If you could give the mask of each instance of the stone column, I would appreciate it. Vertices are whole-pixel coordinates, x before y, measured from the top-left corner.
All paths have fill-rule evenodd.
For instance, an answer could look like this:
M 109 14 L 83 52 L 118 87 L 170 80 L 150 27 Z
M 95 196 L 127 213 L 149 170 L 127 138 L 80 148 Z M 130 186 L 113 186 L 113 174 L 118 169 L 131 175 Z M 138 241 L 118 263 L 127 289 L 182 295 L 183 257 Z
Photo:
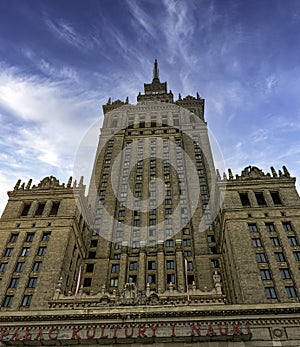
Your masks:
M 177 283 L 177 287 L 179 292 L 184 292 L 185 290 L 185 277 L 184 264 L 182 250 L 182 241 L 181 239 L 177 239 L 175 240 L 176 244 L 176 263 Z
M 145 276 L 146 276 L 145 272 L 146 266 L 145 261 L 146 263 L 146 258 L 145 247 L 146 243 L 145 241 L 141 241 L 140 244 L 140 250 L 138 264 L 138 265 L 137 286 L 139 290 L 144 290 L 146 289 Z
M 118 283 L 118 289 L 121 290 L 123 289 L 126 282 L 127 272 L 128 253 L 128 242 L 124 241 L 122 243 L 121 255 L 120 264 L 119 278 Z
M 165 292 L 166 288 L 165 290 L 165 265 L 164 246 L 163 248 L 164 243 L 162 240 L 158 240 L 157 245 L 157 283 L 158 293 L 161 293 Z

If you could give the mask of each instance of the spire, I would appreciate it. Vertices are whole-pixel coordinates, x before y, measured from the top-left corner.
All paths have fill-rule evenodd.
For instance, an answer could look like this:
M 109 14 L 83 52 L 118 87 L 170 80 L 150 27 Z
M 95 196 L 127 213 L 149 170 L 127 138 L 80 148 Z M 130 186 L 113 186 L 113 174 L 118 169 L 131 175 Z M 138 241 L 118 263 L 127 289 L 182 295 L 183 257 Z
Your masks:
M 160 80 L 159 79 L 159 72 L 157 59 L 155 59 L 153 73 L 153 80 L 156 79 Z

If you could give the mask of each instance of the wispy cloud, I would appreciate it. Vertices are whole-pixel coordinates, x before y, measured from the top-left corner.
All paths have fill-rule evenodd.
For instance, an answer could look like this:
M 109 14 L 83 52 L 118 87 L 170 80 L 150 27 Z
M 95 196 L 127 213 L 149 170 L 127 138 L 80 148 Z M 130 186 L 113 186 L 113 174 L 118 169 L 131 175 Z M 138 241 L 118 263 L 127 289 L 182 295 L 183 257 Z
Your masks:
M 46 18 L 45 22 L 48 27 L 57 37 L 71 45 L 80 49 L 90 49 L 93 47 L 90 40 L 89 40 L 77 32 L 71 24 L 62 19 L 53 20 L 55 19 Z

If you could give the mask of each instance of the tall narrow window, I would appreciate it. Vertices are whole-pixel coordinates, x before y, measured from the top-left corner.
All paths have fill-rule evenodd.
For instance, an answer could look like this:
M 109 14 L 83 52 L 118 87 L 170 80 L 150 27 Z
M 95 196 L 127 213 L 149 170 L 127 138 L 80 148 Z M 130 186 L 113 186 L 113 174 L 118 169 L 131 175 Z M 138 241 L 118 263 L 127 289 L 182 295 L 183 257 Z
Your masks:
M 13 295 L 6 295 L 3 302 L 3 307 L 11 307 L 11 306 L 13 302 L 13 297 L 14 299 Z
M 18 235 L 19 234 L 13 234 L 15 233 L 11 234 L 11 236 L 9 242 L 14 243 L 17 241 Z
M 52 207 L 50 212 L 50 216 L 55 216 L 57 215 L 60 204 L 59 202 L 53 202 Z
M 25 203 L 22 210 L 21 215 L 22 216 L 27 216 L 31 205 L 31 203 Z
M 35 216 L 42 216 L 45 206 L 45 203 L 39 203 L 36 211 Z
M 276 299 L 277 295 L 276 296 L 275 288 L 273 287 L 266 287 L 265 290 L 266 297 L 269 299 Z
M 26 307 L 26 306 L 30 306 L 32 298 L 32 295 L 24 295 L 21 306 Z
M 264 206 L 266 205 L 266 201 L 265 201 L 263 193 L 257 192 L 255 194 L 257 202 L 259 206 Z
M 282 204 L 280 196 L 278 192 L 271 192 L 271 196 L 274 204 L 276 205 L 280 205 Z
M 247 193 L 239 193 L 240 198 L 242 205 L 243 206 L 248 207 L 246 206 L 250 206 L 250 201 Z

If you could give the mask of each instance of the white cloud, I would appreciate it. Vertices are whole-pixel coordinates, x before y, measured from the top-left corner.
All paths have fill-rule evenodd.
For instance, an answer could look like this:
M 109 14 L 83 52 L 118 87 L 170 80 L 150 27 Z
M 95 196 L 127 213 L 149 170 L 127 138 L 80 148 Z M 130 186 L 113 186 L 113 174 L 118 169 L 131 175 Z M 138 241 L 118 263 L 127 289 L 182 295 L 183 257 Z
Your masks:
M 0 135 L 1 153 L 0 157 L 1 171 L 1 181 L 0 190 L 1 200 L 6 194 L 6 190 L 12 188 L 18 178 L 33 178 L 38 181 L 44 177 L 54 173 L 66 177 L 71 173 L 76 149 L 86 130 L 99 114 L 97 108 L 99 103 L 94 92 L 87 93 L 81 90 L 80 84 L 71 84 L 69 80 L 58 81 L 25 74 L 16 69 L 0 64 L 0 108 L 1 112 L 0 123 Z

